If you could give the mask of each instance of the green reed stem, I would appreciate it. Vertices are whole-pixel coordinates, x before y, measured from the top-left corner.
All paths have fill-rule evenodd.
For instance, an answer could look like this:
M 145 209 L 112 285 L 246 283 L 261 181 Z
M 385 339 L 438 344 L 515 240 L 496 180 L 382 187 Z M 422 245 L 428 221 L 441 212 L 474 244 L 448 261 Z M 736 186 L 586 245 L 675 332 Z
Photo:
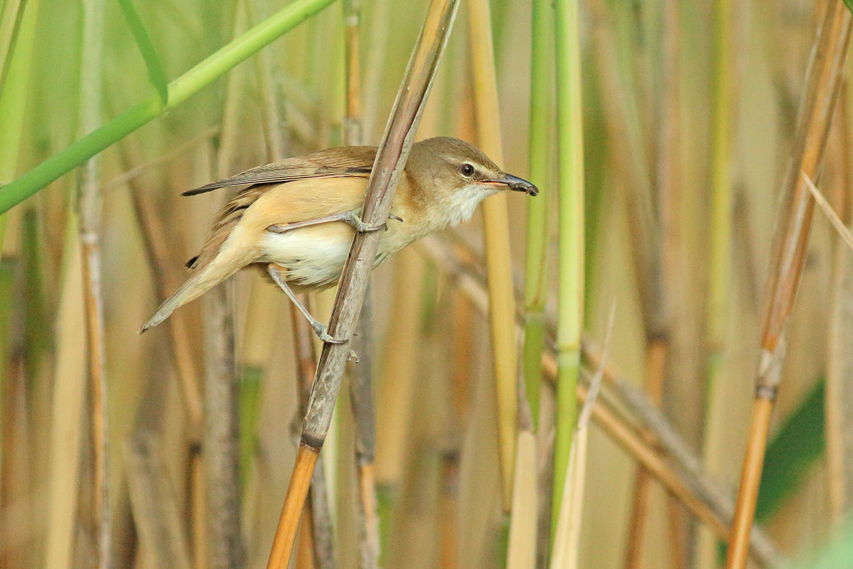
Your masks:
M 296 0 L 228 44 L 170 83 L 168 87 L 168 104 L 162 105 L 159 95 L 154 94 L 90 134 L 82 138 L 0 190 L 0 214 L 7 211 L 61 176 L 154 119 L 184 102 L 203 88 L 264 47 L 332 3 L 335 0 Z
M 553 40 L 553 19 L 550 0 L 535 0 L 532 9 L 531 88 L 529 146 L 529 174 L 531 181 L 540 188 L 540 197 L 528 201 L 527 240 L 527 259 L 525 289 L 525 327 L 523 361 L 527 396 L 534 424 L 538 425 L 539 406 L 542 368 L 541 363 L 545 332 L 545 309 L 548 274 L 547 268 L 548 211 L 549 193 L 548 144 L 550 120 L 550 106 L 552 98 Z
M 584 291 L 584 166 L 582 133 L 581 82 L 578 0 L 558 0 L 555 4 L 557 108 L 559 183 L 559 266 L 557 353 L 558 364 L 554 486 L 553 504 L 553 521 L 558 518 L 572 442 L 572 434 L 577 418 L 576 398 Z

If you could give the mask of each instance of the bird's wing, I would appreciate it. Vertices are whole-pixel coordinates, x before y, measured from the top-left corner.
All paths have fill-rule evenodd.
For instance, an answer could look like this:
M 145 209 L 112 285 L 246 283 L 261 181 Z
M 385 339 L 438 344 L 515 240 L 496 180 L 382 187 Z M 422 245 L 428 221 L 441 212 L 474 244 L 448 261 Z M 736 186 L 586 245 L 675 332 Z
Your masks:
M 291 158 L 250 169 L 237 175 L 184 192 L 183 196 L 191 196 L 230 186 L 278 184 L 314 178 L 347 177 L 369 177 L 375 160 L 376 148 L 368 146 L 360 147 L 334 148 L 303 156 Z
M 216 216 L 211 232 L 199 255 L 186 263 L 189 269 L 198 269 L 204 267 L 218 255 L 229 236 L 240 223 L 249 234 L 256 235 L 273 225 L 284 225 L 316 219 L 339 213 L 351 212 L 361 207 L 368 182 L 369 172 L 364 175 L 339 175 L 333 181 L 331 176 L 316 175 L 293 179 L 285 183 L 281 181 L 253 185 L 237 193 Z

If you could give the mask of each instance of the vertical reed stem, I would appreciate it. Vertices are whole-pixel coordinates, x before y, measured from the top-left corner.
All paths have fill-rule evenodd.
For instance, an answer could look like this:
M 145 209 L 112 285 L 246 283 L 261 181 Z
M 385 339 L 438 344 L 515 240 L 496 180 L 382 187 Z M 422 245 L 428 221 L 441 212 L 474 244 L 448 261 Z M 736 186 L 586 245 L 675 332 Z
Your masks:
M 83 288 L 88 359 L 89 393 L 93 458 L 94 516 L 97 546 L 95 558 L 98 569 L 110 568 L 111 542 L 110 496 L 108 481 L 108 458 L 107 385 L 105 374 L 105 361 L 103 303 L 101 286 L 100 239 L 102 206 L 99 188 L 100 159 L 96 156 L 90 159 L 81 170 L 79 201 L 80 221 L 79 232 L 83 277 Z M 81 74 L 80 127 L 85 135 L 96 129 L 100 123 L 102 100 L 102 63 L 104 20 L 104 4 L 102 0 L 84 0 L 83 5 L 83 38 Z
M 851 13 L 840 0 L 829 0 L 811 55 L 804 85 L 804 92 L 792 148 L 792 156 L 782 189 L 782 204 L 777 221 L 766 288 L 761 343 L 761 359 L 755 380 L 755 395 L 749 439 L 738 494 L 727 559 L 727 569 L 742 569 L 746 566 L 748 545 L 763 464 L 766 440 L 773 408 L 779 386 L 784 358 L 784 332 L 798 288 L 806 255 L 814 202 L 803 176 L 815 179 L 821 165 L 838 92 L 851 32 Z
M 557 349 L 558 368 L 557 387 L 557 428 L 555 446 L 554 492 L 552 506 L 552 526 L 556 520 L 560 509 L 577 414 L 576 394 L 580 355 L 580 342 L 583 319 L 584 277 L 584 169 L 582 127 L 581 69 L 578 0 L 556 0 L 555 34 L 559 183 L 559 242 L 559 272 Z
M 379 563 L 380 543 L 374 464 L 376 433 L 376 418 L 373 400 L 372 377 L 373 329 L 371 284 L 369 282 L 358 323 L 358 332 L 353 342 L 353 347 L 360 360 L 351 383 L 351 401 L 355 425 L 355 455 L 357 475 L 358 512 L 360 539 L 360 568 L 365 569 L 376 569 Z M 361 9 L 360 0 L 344 0 L 345 52 L 346 109 L 342 127 L 342 141 L 344 146 L 355 146 L 363 144 L 361 117 L 360 44 L 361 32 Z
M 387 221 L 397 185 L 402 174 L 424 106 L 434 80 L 438 64 L 454 22 L 458 5 L 457 0 L 433 0 L 413 53 L 379 149 L 366 194 L 362 215 L 366 223 L 381 224 Z M 297 522 L 300 516 L 315 462 L 327 436 L 349 349 L 348 345 L 325 343 L 319 361 L 306 416 L 303 424 L 299 450 L 268 563 L 268 569 L 284 569 L 290 558 Z M 329 334 L 341 338 L 350 338 L 363 302 L 369 276 L 381 236 L 375 232 L 356 233 L 343 270 L 329 325 Z
M 549 232 L 549 196 L 548 185 L 551 180 L 548 166 L 549 150 L 548 146 L 553 85 L 552 81 L 554 52 L 553 43 L 553 10 L 549 0 L 535 0 L 532 6 L 532 22 L 530 128 L 528 139 L 529 153 L 529 175 L 532 182 L 541 189 L 539 198 L 528 201 L 527 236 L 527 255 L 525 279 L 525 324 L 523 356 L 526 391 L 534 428 L 538 425 L 541 373 L 541 358 L 544 347 L 545 323 L 545 306 L 547 297 L 548 265 L 547 247 Z
M 517 399 L 516 379 L 517 369 L 517 343 L 514 325 L 515 305 L 511 271 L 511 256 L 508 227 L 507 196 L 503 192 L 483 202 L 485 246 L 489 288 L 489 319 L 492 345 L 493 365 L 497 392 L 499 441 L 502 487 L 502 507 L 509 512 L 512 502 L 512 488 L 515 459 Z M 469 0 L 470 27 L 476 119 L 480 148 L 498 164 L 503 164 L 497 84 L 493 47 L 491 18 L 488 0 Z

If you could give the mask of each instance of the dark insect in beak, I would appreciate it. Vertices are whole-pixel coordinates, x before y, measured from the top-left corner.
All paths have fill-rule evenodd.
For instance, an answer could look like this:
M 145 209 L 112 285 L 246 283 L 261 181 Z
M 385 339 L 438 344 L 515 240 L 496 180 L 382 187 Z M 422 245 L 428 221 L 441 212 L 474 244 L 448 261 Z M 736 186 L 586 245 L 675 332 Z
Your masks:
M 539 192 L 538 188 L 530 182 L 515 176 L 506 173 L 502 179 L 492 181 L 491 183 L 498 185 L 504 185 L 513 191 L 524 192 L 531 196 L 537 196 Z

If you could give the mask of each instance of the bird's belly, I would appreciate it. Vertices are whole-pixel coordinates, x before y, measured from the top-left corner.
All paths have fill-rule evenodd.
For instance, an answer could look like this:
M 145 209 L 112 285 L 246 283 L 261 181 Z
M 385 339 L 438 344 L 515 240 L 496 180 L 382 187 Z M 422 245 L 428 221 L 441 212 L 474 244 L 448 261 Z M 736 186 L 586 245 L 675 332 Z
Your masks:
M 286 279 L 291 286 L 308 289 L 329 287 L 337 284 L 350 249 L 354 232 L 352 228 L 342 222 L 325 225 L 305 228 L 283 233 L 265 231 L 259 242 L 260 252 L 258 262 L 278 264 L 286 269 Z M 374 262 L 374 267 L 380 264 L 390 255 L 407 245 L 409 241 L 394 228 L 384 232 Z
M 286 279 L 291 285 L 302 288 L 323 288 L 337 284 L 351 244 L 353 231 L 345 229 L 315 227 L 302 229 L 284 233 L 265 232 L 260 241 L 261 262 L 278 264 L 286 269 Z

